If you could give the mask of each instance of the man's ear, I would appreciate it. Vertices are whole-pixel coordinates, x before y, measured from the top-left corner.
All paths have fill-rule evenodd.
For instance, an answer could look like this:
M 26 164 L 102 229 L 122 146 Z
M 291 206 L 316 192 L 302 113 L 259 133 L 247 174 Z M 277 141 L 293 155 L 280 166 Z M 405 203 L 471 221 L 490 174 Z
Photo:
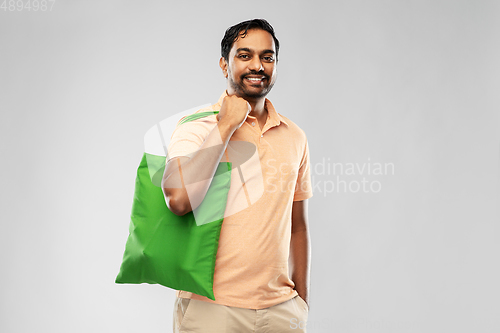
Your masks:
M 219 65 L 222 70 L 223 74 L 227 79 L 228 75 L 227 69 L 228 65 L 224 57 L 221 57 L 219 63 Z

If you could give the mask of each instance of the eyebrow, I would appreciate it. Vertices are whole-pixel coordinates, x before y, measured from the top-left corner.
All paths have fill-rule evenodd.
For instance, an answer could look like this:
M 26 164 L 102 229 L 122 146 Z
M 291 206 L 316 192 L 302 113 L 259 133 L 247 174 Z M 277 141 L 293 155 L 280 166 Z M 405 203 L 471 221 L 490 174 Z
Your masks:
M 238 48 L 236 51 L 236 53 L 243 52 L 247 52 L 252 53 L 254 52 L 250 49 L 245 47 L 243 48 Z M 272 53 L 270 54 L 275 54 L 275 51 L 274 51 L 270 49 L 267 49 L 262 51 L 263 54 Z

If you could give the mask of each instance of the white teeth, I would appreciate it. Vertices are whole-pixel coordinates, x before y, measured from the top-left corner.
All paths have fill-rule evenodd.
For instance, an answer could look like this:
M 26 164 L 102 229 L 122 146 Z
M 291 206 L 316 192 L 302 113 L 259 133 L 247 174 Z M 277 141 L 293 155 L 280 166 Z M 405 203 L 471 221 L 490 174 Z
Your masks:
M 261 78 L 249 78 L 247 77 L 248 80 L 256 81 L 260 81 L 263 79 Z

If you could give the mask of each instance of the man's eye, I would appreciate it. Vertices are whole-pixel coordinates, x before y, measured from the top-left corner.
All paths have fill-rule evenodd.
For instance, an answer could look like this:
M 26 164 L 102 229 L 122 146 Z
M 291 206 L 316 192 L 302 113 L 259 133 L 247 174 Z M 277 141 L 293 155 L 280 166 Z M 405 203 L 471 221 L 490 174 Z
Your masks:
M 270 56 L 269 56 L 262 58 L 266 61 L 270 62 L 274 61 L 274 58 Z
M 237 57 L 241 58 L 246 59 L 250 57 L 246 54 L 242 54 Z

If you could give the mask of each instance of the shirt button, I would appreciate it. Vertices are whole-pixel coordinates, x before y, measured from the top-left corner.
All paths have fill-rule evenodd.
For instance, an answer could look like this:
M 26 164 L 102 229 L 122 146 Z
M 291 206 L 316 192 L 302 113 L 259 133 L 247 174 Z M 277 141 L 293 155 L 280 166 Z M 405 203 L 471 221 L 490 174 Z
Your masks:
M 255 122 L 250 123 L 253 125 L 251 126 L 255 126 Z

